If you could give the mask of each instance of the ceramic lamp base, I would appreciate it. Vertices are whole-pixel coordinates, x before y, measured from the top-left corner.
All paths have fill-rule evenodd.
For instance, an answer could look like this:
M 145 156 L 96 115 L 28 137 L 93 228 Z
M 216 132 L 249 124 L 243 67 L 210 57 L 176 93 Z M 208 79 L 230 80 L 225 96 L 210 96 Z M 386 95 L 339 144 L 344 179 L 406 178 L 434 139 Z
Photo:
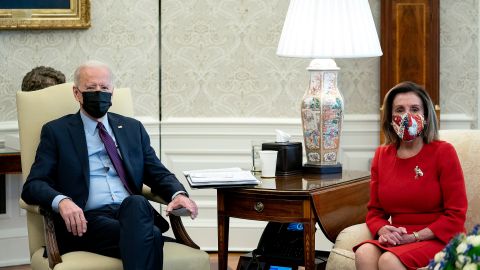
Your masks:
M 309 164 L 307 163 L 303 165 L 303 173 L 310 174 L 335 174 L 342 173 L 342 165 L 343 164 L 339 163 L 332 165 L 319 165 Z
M 340 143 L 344 111 L 344 104 L 343 97 L 340 91 L 337 87 L 337 75 L 339 69 L 333 59 L 313 59 L 307 69 L 310 71 L 310 83 L 302 100 L 301 109 L 302 128 L 307 162 L 308 165 L 315 164 L 321 165 L 332 164 L 336 164 L 339 160 Z M 326 166 L 326 171 L 330 170 L 330 166 Z

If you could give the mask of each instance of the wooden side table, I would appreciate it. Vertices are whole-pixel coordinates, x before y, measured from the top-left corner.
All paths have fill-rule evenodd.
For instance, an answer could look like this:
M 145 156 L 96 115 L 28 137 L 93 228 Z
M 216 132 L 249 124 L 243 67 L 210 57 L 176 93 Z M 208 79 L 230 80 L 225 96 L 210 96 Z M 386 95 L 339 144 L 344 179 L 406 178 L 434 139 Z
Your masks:
M 18 174 L 22 172 L 21 167 L 21 163 L 20 154 L 18 150 L 6 148 L 0 148 L 0 214 L 6 213 L 6 193 L 5 174 Z
M 7 174 L 18 174 L 22 172 L 21 168 L 21 164 L 20 153 L 18 150 L 6 148 L 0 148 L 0 175 Z
M 315 224 L 318 222 L 320 228 L 330 241 L 334 241 L 339 232 L 348 226 L 364 222 L 367 210 L 366 205 L 369 199 L 369 183 L 370 179 L 369 172 L 351 171 L 343 171 L 343 174 L 331 175 L 299 175 L 285 176 L 267 179 L 263 179 L 260 185 L 250 188 L 217 188 L 218 234 L 218 257 L 220 270 L 226 270 L 228 257 L 229 217 L 253 220 L 270 221 L 286 223 L 291 222 L 301 222 L 304 226 L 304 254 L 306 270 L 313 270 L 315 266 Z

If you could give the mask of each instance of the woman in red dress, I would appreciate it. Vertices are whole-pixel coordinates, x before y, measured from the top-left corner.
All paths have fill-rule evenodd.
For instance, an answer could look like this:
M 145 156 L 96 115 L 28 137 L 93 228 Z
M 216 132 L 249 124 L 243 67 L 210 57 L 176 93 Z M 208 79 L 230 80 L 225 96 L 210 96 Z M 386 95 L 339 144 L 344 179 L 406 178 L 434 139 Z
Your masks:
M 370 192 L 366 222 L 374 240 L 366 241 L 354 246 L 356 269 L 414 269 L 426 266 L 431 258 L 446 245 L 453 236 L 464 231 L 467 206 L 467 201 L 463 173 L 455 149 L 447 142 L 438 140 L 437 119 L 431 99 L 422 87 L 412 82 L 402 82 L 391 89 L 385 97 L 382 119 L 382 126 L 386 139 L 385 144 L 379 147 L 372 162 Z

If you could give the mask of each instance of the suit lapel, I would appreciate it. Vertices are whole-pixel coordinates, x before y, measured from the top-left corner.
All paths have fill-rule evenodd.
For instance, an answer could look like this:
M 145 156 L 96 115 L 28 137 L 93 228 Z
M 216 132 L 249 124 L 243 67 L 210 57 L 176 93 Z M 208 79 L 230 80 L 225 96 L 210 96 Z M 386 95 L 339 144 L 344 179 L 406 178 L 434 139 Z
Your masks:
M 125 148 L 128 143 L 128 138 L 126 132 L 124 132 L 124 127 L 122 122 L 119 118 L 114 115 L 110 114 L 108 114 L 109 123 L 112 130 L 114 134 L 116 142 L 119 148 L 124 164 L 128 162 L 127 154 L 128 154 Z
M 70 135 L 78 157 L 79 157 L 83 172 L 85 181 L 88 188 L 89 184 L 89 169 L 88 152 L 85 134 L 83 123 L 80 116 L 78 111 L 71 119 L 68 126 L 68 131 Z
M 126 127 L 121 117 L 118 116 L 111 113 L 107 113 L 110 126 L 114 134 L 116 142 L 118 146 L 123 163 L 126 171 L 129 177 L 128 177 L 127 181 L 129 181 L 129 186 L 132 186 L 132 168 L 129 159 L 127 148 L 131 143 L 129 140 Z M 136 191 L 133 191 L 138 193 L 138 187 L 136 183 L 134 183 Z

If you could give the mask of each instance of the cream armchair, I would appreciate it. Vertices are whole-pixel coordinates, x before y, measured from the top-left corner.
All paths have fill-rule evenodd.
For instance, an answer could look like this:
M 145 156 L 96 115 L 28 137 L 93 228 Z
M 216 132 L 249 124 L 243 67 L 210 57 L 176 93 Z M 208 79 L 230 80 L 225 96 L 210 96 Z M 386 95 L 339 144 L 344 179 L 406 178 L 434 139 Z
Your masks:
M 466 230 L 470 231 L 474 225 L 480 223 L 480 209 L 474 206 L 480 205 L 480 181 L 478 181 L 480 174 L 480 130 L 442 130 L 440 133 L 440 139 L 450 142 L 456 149 L 464 173 L 469 208 L 468 206 L 466 225 Z M 372 237 L 365 223 L 361 223 L 344 229 L 337 237 L 334 245 L 328 259 L 326 269 L 329 270 L 354 270 L 355 266 L 354 259 L 355 259 L 352 247 L 357 244 Z
M 17 92 L 17 107 L 20 138 L 22 171 L 25 180 L 28 175 L 34 159 L 39 140 L 41 128 L 46 122 L 70 113 L 78 112 L 79 106 L 75 100 L 72 91 L 72 83 L 66 83 L 32 92 Z M 121 260 L 87 252 L 70 252 L 60 256 L 57 246 L 53 225 L 48 212 L 35 205 L 28 205 L 20 199 L 20 206 L 27 211 L 27 223 L 32 270 L 38 270 L 53 269 L 57 270 L 66 269 L 71 270 L 75 269 L 92 270 L 122 270 Z M 184 228 L 180 217 L 170 215 L 170 224 L 178 243 L 166 242 L 164 248 L 164 263 L 163 267 L 165 270 L 210 269 L 209 255 L 200 249 L 190 238 Z M 129 88 L 115 90 L 110 111 L 129 116 L 133 116 L 133 104 Z M 143 193 L 148 199 L 162 204 L 166 204 L 165 200 L 151 193 L 149 188 L 144 186 Z M 45 247 L 47 249 L 48 259 L 43 257 Z

